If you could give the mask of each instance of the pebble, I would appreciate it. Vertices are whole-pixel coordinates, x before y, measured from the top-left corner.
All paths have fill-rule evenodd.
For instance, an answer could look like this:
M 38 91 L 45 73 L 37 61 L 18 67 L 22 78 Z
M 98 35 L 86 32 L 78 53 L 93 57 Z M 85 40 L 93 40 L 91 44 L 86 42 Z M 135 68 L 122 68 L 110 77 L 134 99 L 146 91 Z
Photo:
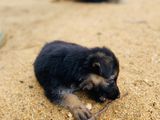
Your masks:
M 31 89 L 34 87 L 31 85 L 27 86 Z
M 67 114 L 68 118 L 72 118 L 72 114 L 70 112 Z
M 2 32 L 0 32 L 0 47 L 2 47 L 4 43 L 4 33 Z
M 86 105 L 86 109 L 87 107 L 90 111 L 92 108 L 92 104 L 91 103 L 87 103 Z

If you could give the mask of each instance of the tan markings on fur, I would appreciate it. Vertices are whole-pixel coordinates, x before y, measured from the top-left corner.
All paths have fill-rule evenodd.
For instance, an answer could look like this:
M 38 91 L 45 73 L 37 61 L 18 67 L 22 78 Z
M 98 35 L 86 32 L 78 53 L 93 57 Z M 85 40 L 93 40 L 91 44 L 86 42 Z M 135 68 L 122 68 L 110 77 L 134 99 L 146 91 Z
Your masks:
M 67 107 L 71 109 L 76 108 L 74 107 L 79 107 L 82 103 L 81 102 L 76 95 L 72 94 L 66 94 L 65 96 L 64 94 L 64 99 L 63 104 Z
M 70 111 L 71 111 L 74 116 L 76 120 L 80 120 L 80 118 L 84 120 L 85 119 L 86 120 L 87 117 L 87 120 L 92 116 L 90 111 L 87 109 L 85 105 L 83 105 L 76 95 L 72 94 L 66 94 L 62 97 L 64 97 L 63 100 L 63 102 L 64 106 L 68 107 Z
M 112 60 L 112 58 L 108 56 L 106 56 L 105 59 L 106 64 L 110 63 Z
M 105 83 L 105 79 L 102 77 L 98 75 L 94 74 L 90 74 L 89 78 L 87 79 L 90 81 L 96 86 L 100 85 L 101 84 Z
M 112 58 L 108 56 L 107 57 L 104 53 L 100 52 L 97 52 L 96 55 L 98 55 L 100 57 L 104 58 L 104 59 L 107 65 L 111 60 L 112 62 Z
M 96 55 L 98 55 L 100 57 L 105 57 L 106 55 L 102 52 L 97 52 Z

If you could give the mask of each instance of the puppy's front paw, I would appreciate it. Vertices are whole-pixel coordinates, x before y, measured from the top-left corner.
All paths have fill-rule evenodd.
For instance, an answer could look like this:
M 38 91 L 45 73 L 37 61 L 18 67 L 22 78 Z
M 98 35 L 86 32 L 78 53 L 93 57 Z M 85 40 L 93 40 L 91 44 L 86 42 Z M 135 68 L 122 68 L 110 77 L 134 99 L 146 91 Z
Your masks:
M 75 120 L 87 120 L 92 117 L 92 115 L 90 111 L 83 105 L 81 105 L 72 109 L 72 112 L 75 118 Z

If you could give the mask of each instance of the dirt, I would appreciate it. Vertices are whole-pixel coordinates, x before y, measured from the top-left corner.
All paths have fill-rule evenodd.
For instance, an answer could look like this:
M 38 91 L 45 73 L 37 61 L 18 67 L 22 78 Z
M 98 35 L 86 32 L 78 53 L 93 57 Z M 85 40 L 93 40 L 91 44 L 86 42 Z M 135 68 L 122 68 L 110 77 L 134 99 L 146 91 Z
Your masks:
M 111 104 L 107 111 L 99 117 L 102 120 L 160 120 L 160 40 L 160 0 L 126 0 L 119 4 L 97 3 L 83 3 L 71 1 L 62 1 L 54 2 L 51 0 L 0 0 L 0 32 L 3 32 L 5 36 L 5 43 L 0 49 L 0 120 L 64 120 L 71 119 L 67 117 L 68 111 L 63 108 L 49 102 L 43 93 L 42 89 L 36 80 L 33 70 L 33 63 L 42 46 L 47 42 L 54 40 L 60 39 L 65 41 L 77 43 L 89 47 L 100 46 L 106 46 L 113 50 L 119 59 L 120 63 L 120 74 L 118 82 L 122 95 L 128 92 L 128 96 Z M 84 103 L 92 103 L 92 113 L 97 111 L 105 105 L 99 104 L 85 97 L 85 95 L 81 95 L 81 98 Z

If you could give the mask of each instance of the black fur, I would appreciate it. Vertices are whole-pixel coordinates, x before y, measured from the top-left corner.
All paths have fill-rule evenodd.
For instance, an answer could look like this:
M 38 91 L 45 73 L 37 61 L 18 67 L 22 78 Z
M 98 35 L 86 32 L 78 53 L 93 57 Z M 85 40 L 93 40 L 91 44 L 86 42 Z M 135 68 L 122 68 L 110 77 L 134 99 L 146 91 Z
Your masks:
M 96 74 L 103 77 L 103 78 L 108 80 L 108 82 L 110 78 L 116 71 L 117 75 L 113 78 L 115 80 L 111 80 L 109 81 L 114 81 L 114 85 L 113 85 L 109 87 L 112 94 L 112 88 L 116 88 L 117 92 L 111 95 L 110 99 L 114 99 L 118 96 L 119 92 L 116 82 L 118 76 L 119 70 L 119 64 L 117 59 L 111 50 L 108 49 L 104 47 L 103 48 L 95 47 L 97 48 L 92 48 L 90 49 L 76 44 L 64 42 L 62 41 L 55 41 L 45 45 L 36 59 L 34 65 L 35 74 L 39 82 L 44 89 L 47 97 L 52 101 L 56 102 L 61 104 L 62 100 L 63 100 L 64 94 L 73 92 L 73 90 L 71 86 L 72 84 L 78 87 L 83 81 L 87 79 L 90 74 Z M 108 87 L 103 89 L 99 88 L 92 88 L 94 89 L 92 90 L 97 92 L 97 96 L 101 95 L 105 91 L 108 95 L 111 94 L 107 92 Z M 100 64 L 100 66 L 93 66 L 94 62 Z M 110 59 L 107 64 L 104 60 L 105 59 Z

